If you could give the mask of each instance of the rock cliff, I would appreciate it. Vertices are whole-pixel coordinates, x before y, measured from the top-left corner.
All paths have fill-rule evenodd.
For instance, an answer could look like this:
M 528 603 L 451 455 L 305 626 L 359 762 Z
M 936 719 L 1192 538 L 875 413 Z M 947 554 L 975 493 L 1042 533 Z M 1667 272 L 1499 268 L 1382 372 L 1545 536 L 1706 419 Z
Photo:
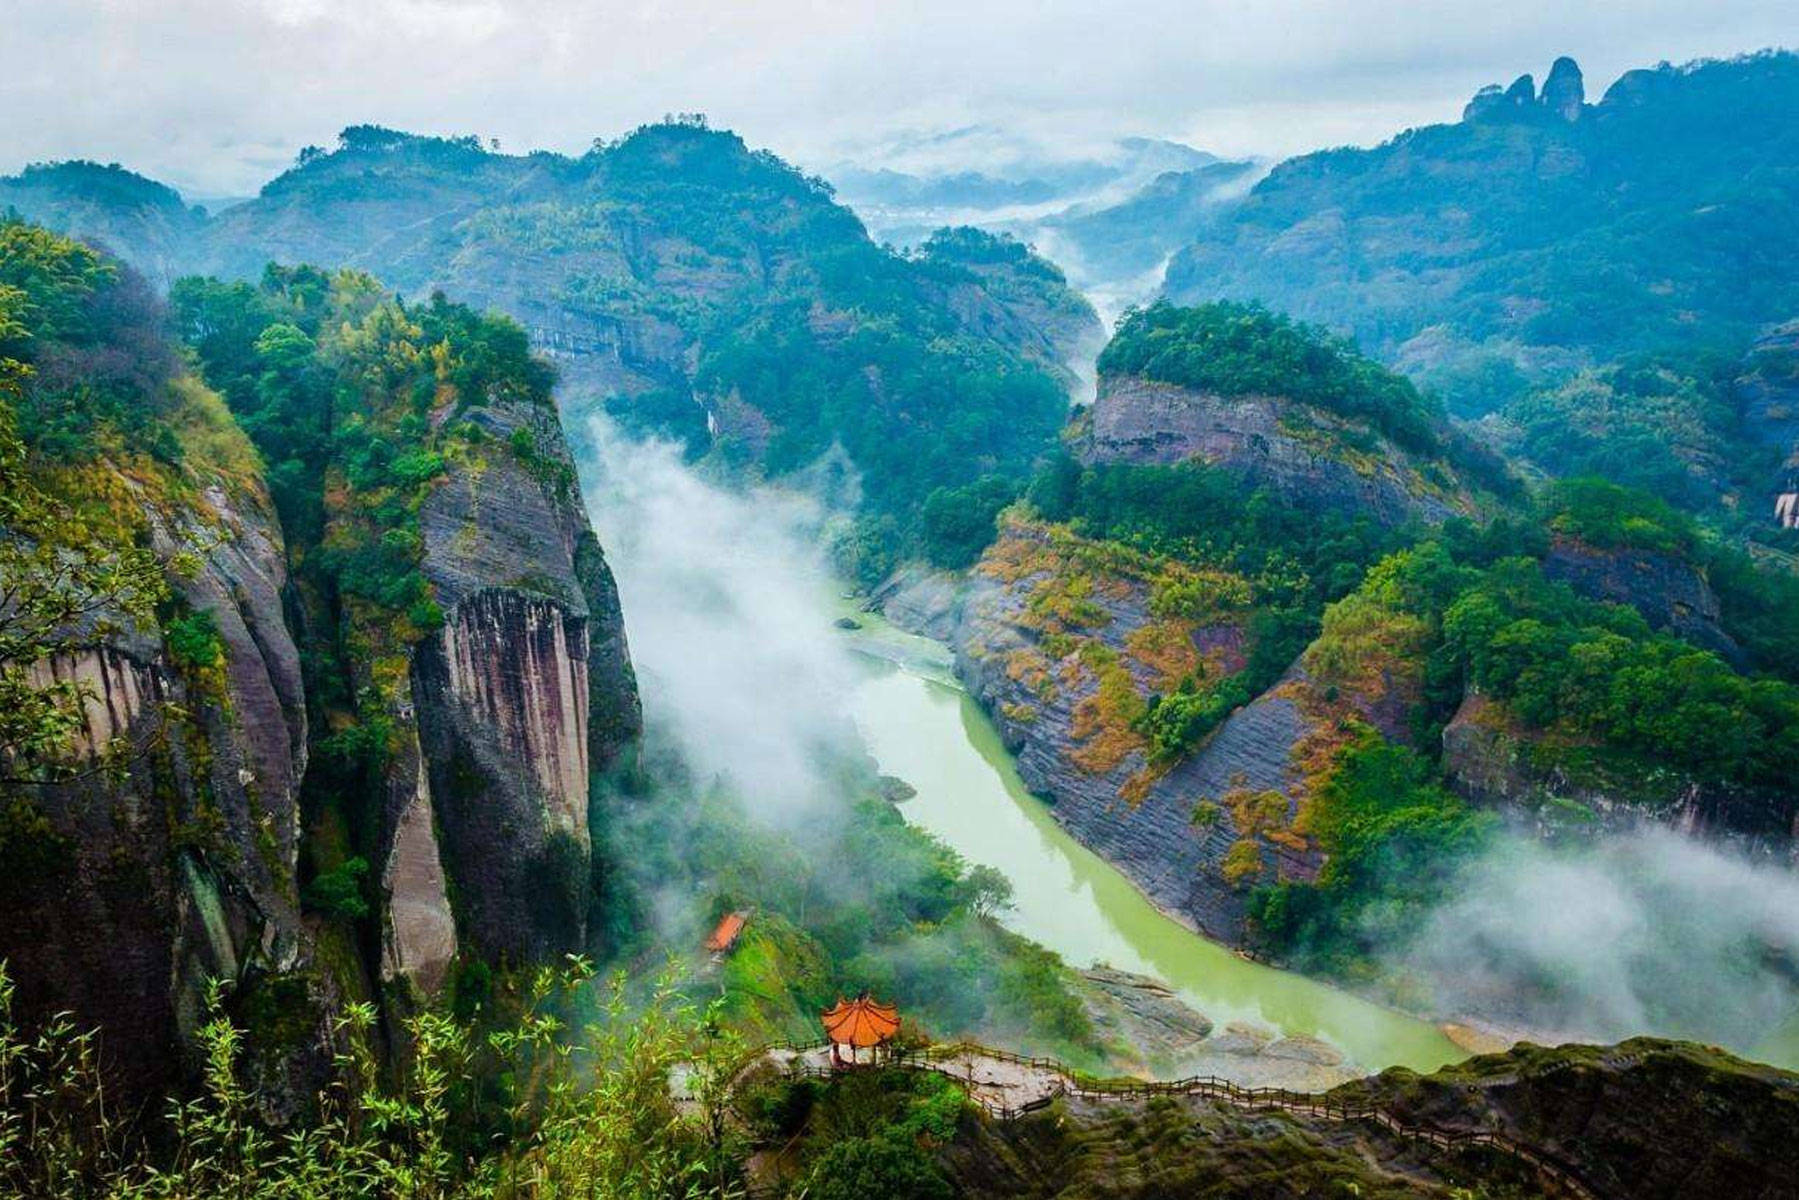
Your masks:
M 1369 516 L 1387 526 L 1415 519 L 1431 522 L 1474 512 L 1474 500 L 1442 463 L 1410 454 L 1380 434 L 1334 414 L 1276 396 L 1224 397 L 1135 376 L 1104 376 L 1093 405 L 1069 430 L 1069 445 L 1083 464 L 1116 463 L 1167 465 L 1192 461 L 1208 464 L 1237 476 L 1249 488 L 1266 487 L 1286 503 L 1303 510 Z
M 106 1051 L 128 1094 L 140 1094 L 197 1065 L 186 1058 L 212 977 L 247 986 L 258 977 L 301 969 L 310 955 L 296 884 L 300 782 L 307 763 L 307 723 L 298 652 L 282 616 L 286 573 L 281 532 L 260 483 L 230 491 L 218 484 L 173 507 L 143 499 L 150 541 L 167 561 L 184 552 L 194 566 L 170 574 L 179 609 L 209 618 L 217 661 L 172 649 L 164 628 L 139 628 L 37 664 L 40 679 L 74 679 L 86 685 L 85 721 L 74 751 L 97 771 L 97 754 L 111 746 L 121 756 L 113 769 L 32 790 L 32 801 L 49 826 L 35 869 L 0 881 L 9 918 L 0 924 L 0 958 L 8 960 L 25 1013 L 72 1012 L 79 1023 L 104 1029 Z M 301 1016 L 296 1050 L 318 1049 L 325 1030 Z
M 1170 691 L 1190 671 L 1217 680 L 1242 670 L 1249 645 L 1246 610 L 1226 604 L 1206 617 L 1174 617 L 1158 611 L 1157 594 L 1172 567 L 1056 529 L 1012 521 L 976 570 L 963 605 L 956 643 L 958 673 L 974 696 L 991 712 L 1027 786 L 1050 801 L 1052 813 L 1073 835 L 1123 870 L 1159 907 L 1217 940 L 1241 941 L 1246 893 L 1251 883 L 1279 876 L 1310 878 L 1320 863 L 1308 839 L 1294 829 L 1304 789 L 1294 751 L 1313 726 L 1291 689 L 1257 699 L 1228 718 L 1198 752 L 1171 764 L 1154 762 L 1138 722 L 1150 694 Z M 1206 578 L 1199 586 L 1230 585 Z
M 1741 669 L 1747 659 L 1742 650 L 1721 625 L 1720 602 L 1700 569 L 1676 554 L 1630 547 L 1595 547 L 1571 538 L 1557 537 L 1543 561 L 1544 574 L 1592 599 L 1627 605 L 1636 609 L 1653 628 L 1667 631 L 1714 652 Z
M 475 468 L 459 465 L 435 485 L 420 508 L 424 569 L 444 613 L 443 627 L 413 651 L 409 682 L 423 769 L 399 771 L 391 783 L 384 875 L 392 918 L 385 931 L 384 973 L 408 975 L 426 991 L 434 989 L 458 946 L 489 962 L 529 962 L 586 948 L 595 870 L 588 819 L 589 774 L 610 764 L 638 733 L 640 715 L 613 578 L 588 525 L 554 414 L 526 404 L 495 403 L 477 413 L 502 446 L 523 430 L 536 448 L 529 463 L 506 451 L 493 451 Z
M 630 750 L 641 722 L 616 589 L 586 516 L 551 392 L 551 378 L 514 325 L 442 301 L 411 313 L 360 276 L 302 275 L 329 295 L 334 317 L 303 330 L 273 314 L 277 284 L 230 294 L 253 324 L 233 354 L 194 357 L 236 399 L 242 379 L 217 370 L 221 357 L 248 365 L 268 406 L 242 425 L 164 342 L 168 314 L 143 291 L 101 353 L 78 356 L 46 337 L 27 389 L 7 395 L 1 419 L 123 386 L 107 370 L 133 385 L 130 428 L 110 425 L 115 409 L 70 405 L 92 434 L 67 465 L 28 440 L 25 478 L 45 480 L 38 528 L 93 530 L 113 555 L 148 546 L 168 585 L 167 599 L 79 621 L 31 666 L 37 686 L 70 681 L 85 689 L 73 771 L 45 766 L 56 782 L 0 790 L 0 944 L 28 1023 L 67 1010 L 80 1028 L 100 1028 L 104 1062 L 132 1100 L 169 1088 L 195 1069 L 193 1038 L 213 979 L 249 1036 L 258 1091 L 278 1121 L 313 1099 L 332 1052 L 334 1017 L 350 998 L 380 1001 L 390 1039 L 414 1004 L 442 989 L 458 962 L 505 970 L 592 949 L 598 874 L 588 814 L 590 779 Z M 303 386 L 285 391 L 257 354 L 265 328 L 276 328 Z M 92 304 L 116 304 L 132 276 L 104 263 Z M 34 236 L 7 244 L 86 261 L 75 243 Z
M 1578 64 L 1570 57 L 1556 58 L 1539 94 L 1531 74 L 1520 75 L 1509 87 L 1502 89 L 1496 84 L 1484 86 L 1470 101 L 1463 111 L 1464 122 L 1522 121 L 1552 116 L 1568 122 L 1579 121 L 1585 108 L 1584 81 Z
M 1682 772 L 1607 753 L 1600 748 L 1573 745 L 1525 726 L 1504 705 L 1470 692 L 1444 730 L 1442 760 L 1447 781 L 1459 792 L 1539 834 L 1630 829 L 1647 823 L 1666 826 L 1689 835 L 1729 844 L 1748 855 L 1792 863 L 1799 843 L 1799 796 L 1789 791 L 1761 791 L 1728 785 L 1700 783 Z

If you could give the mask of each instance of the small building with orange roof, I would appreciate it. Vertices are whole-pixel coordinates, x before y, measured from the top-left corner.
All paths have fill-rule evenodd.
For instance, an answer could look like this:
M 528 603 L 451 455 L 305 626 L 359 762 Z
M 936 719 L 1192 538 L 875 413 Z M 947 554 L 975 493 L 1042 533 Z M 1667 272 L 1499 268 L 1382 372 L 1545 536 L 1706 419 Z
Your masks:
M 883 1061 L 888 1051 L 888 1045 L 899 1029 L 900 1024 L 896 1006 L 880 1004 L 864 992 L 852 1001 L 838 1000 L 837 1004 L 822 1014 L 821 1019 L 831 1050 L 832 1064 L 837 1067 L 867 1065 Z
M 705 942 L 705 949 L 716 957 L 725 955 L 734 947 L 746 924 L 750 914 L 742 909 L 725 915 Z

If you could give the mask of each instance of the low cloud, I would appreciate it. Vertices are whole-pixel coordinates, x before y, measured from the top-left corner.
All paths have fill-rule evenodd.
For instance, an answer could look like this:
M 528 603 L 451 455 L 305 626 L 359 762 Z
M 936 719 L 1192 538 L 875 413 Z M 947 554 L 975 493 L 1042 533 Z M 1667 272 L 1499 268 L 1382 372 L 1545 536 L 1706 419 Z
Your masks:
M 648 724 L 678 747 L 687 766 L 703 780 L 726 779 L 753 813 L 780 818 L 798 815 L 832 799 L 841 786 L 830 778 L 828 764 L 856 751 L 845 703 L 855 667 L 840 644 L 830 636 L 830 579 L 823 542 L 829 512 L 807 492 L 759 487 L 740 491 L 713 484 L 684 463 L 673 444 L 632 441 L 601 420 L 594 429 L 585 485 L 594 525 L 616 574 L 634 662 L 640 679 Z
M 1782 1032 L 1789 1038 L 1799 1006 L 1799 877 L 1773 863 L 1750 862 L 1734 853 L 1662 830 L 1644 830 L 1576 849 L 1555 849 L 1511 838 L 1461 878 L 1455 899 L 1440 910 L 1406 958 L 1433 983 L 1444 1010 L 1479 1016 L 1538 1034 L 1609 1041 L 1644 1033 L 1711 1041 L 1751 1054 Z
M 423 132 L 499 136 L 509 148 L 575 150 L 670 111 L 700 110 L 782 155 L 818 167 L 860 148 L 921 146 L 933 132 L 990 124 L 1036 140 L 1052 158 L 1082 153 L 1122 135 L 1171 136 L 1226 155 L 1282 155 L 1342 142 L 1373 142 L 1409 125 L 1452 119 L 1476 87 L 1530 70 L 1540 77 L 1558 53 L 1579 57 L 1595 92 L 1628 67 L 1751 50 L 1793 38 L 1788 0 L 1620 0 L 1576 6 L 1533 0 L 1496 5 L 1295 0 L 1135 0 L 1103 11 L 1069 0 L 835 6 L 792 0 L 733 6 L 676 0 L 644 5 L 582 5 L 546 0 L 11 0 L 0 40 L 0 108 L 17 118 L 0 125 L 0 172 L 31 160 L 82 157 L 119 161 L 205 195 L 244 194 L 267 180 L 270 155 L 328 141 L 342 126 L 369 121 Z

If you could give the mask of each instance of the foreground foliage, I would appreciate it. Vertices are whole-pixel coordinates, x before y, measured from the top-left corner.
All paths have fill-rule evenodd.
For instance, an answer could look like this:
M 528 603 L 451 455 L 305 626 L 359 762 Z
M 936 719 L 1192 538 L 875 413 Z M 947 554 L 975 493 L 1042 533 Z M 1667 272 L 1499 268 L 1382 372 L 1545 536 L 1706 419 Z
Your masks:
M 747 909 L 753 915 L 737 946 L 711 979 L 696 975 L 692 994 L 720 997 L 719 1018 L 751 1040 L 816 1039 L 818 1014 L 840 997 L 866 989 L 901 1002 L 908 1022 L 943 1037 L 969 1036 L 1095 1064 L 1103 1051 L 1065 965 L 1054 955 L 1002 928 L 993 914 L 1010 903 L 1009 886 L 994 870 L 971 867 L 935 837 L 905 821 L 856 764 L 844 764 L 837 796 L 779 820 L 752 814 L 726 786 L 698 787 L 651 739 L 636 793 L 607 798 L 603 828 L 610 860 L 620 865 L 606 880 L 607 941 L 627 963 L 653 957 L 669 945 L 697 945 L 725 913 Z
M 581 959 L 561 973 L 541 970 L 529 981 L 516 1022 L 494 1029 L 431 1011 L 408 1019 L 405 1064 L 385 1073 L 376 1060 L 376 1012 L 366 1004 L 349 1005 L 337 1023 L 336 1079 L 319 1097 L 312 1117 L 287 1129 L 270 1127 L 258 1118 L 258 1096 L 241 1083 L 246 1035 L 226 1017 L 216 987 L 209 1018 L 200 1030 L 204 1085 L 197 1099 L 173 1102 L 160 1125 L 121 1114 L 108 1102 L 97 1039 L 60 1021 L 36 1033 L 19 1028 L 12 1016 L 12 985 L 0 966 L 0 1196 L 22 1200 L 195 1200 L 228 1197 L 238 1200 L 453 1200 L 516 1197 L 640 1200 L 733 1195 L 741 1146 L 722 1118 L 727 1073 L 739 1060 L 739 1046 L 678 997 L 666 978 L 642 1007 L 627 1005 L 622 979 L 598 984 Z M 671 1095 L 670 1077 L 678 1064 L 690 1067 L 695 1103 L 684 1112 Z M 597 994 L 599 1010 L 577 1028 L 571 1016 Z

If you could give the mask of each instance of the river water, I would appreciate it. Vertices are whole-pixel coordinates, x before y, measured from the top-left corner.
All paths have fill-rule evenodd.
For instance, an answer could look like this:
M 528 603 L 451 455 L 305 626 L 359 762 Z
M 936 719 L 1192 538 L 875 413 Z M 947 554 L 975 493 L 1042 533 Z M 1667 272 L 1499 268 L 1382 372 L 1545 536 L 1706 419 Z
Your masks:
M 729 778 L 772 821 L 793 820 L 836 795 L 837 778 L 818 769 L 819 731 L 840 727 L 847 714 L 883 772 L 905 779 L 919 790 L 900 810 L 971 861 L 999 868 L 1012 882 L 1016 905 L 1004 918 L 1013 928 L 1081 967 L 1097 962 L 1161 978 L 1220 1026 L 1238 1020 L 1329 1040 L 1365 1070 L 1401 1064 L 1424 1070 L 1464 1056 L 1431 1023 L 1387 1009 L 1309 979 L 1245 961 L 1155 910 L 1121 874 L 1065 833 L 1044 803 L 1028 793 L 987 717 L 957 685 L 945 646 L 898 631 L 839 595 L 824 560 L 823 509 L 800 494 L 768 487 L 741 493 L 715 486 L 688 468 L 674 447 L 631 442 L 599 423 L 582 482 L 616 573 L 649 722 L 682 751 L 697 776 Z M 1770 981 L 1769 953 L 1721 955 L 1712 944 L 1703 962 L 1686 962 L 1685 942 L 1670 943 L 1655 913 L 1642 917 L 1636 941 L 1545 936 L 1543 907 L 1512 903 L 1500 911 L 1535 913 L 1506 924 L 1514 942 L 1550 942 L 1544 968 L 1577 983 L 1595 975 L 1591 959 L 1620 969 L 1650 965 L 1646 986 L 1660 990 L 1670 981 L 1718 988 L 1717 1007 L 1752 1017 L 1664 1031 L 1704 1041 L 1725 1040 L 1762 1061 L 1799 1067 L 1799 1008 L 1784 977 Z M 1689 913 L 1754 910 L 1726 926 L 1730 947 L 1793 946 L 1799 900 L 1786 876 L 1708 860 L 1708 872 L 1656 876 L 1676 888 L 1674 927 Z M 1649 1022 L 1612 1014 L 1613 1038 L 1640 1032 Z M 1728 1005 L 1733 988 L 1759 1003 Z M 1614 992 L 1588 987 L 1596 1006 Z M 858 627 L 833 632 L 833 616 Z M 1598 971 L 1601 984 L 1627 971 Z
M 1117 870 L 1072 838 L 1025 786 L 986 713 L 952 678 L 945 648 L 926 639 L 910 637 L 865 614 L 854 616 L 865 627 L 846 636 L 868 661 L 866 671 L 851 693 L 851 716 L 881 771 L 916 787 L 917 796 L 899 805 L 906 818 L 933 833 L 969 861 L 999 868 L 1014 885 L 1014 907 L 1002 916 L 1008 927 L 1056 952 L 1075 967 L 1102 963 L 1163 980 L 1219 1026 L 1242 1020 L 1279 1031 L 1323 1038 L 1340 1048 L 1356 1065 L 1371 1071 L 1398 1064 L 1426 1071 L 1467 1056 L 1433 1025 L 1296 974 L 1249 962 L 1161 913 Z

